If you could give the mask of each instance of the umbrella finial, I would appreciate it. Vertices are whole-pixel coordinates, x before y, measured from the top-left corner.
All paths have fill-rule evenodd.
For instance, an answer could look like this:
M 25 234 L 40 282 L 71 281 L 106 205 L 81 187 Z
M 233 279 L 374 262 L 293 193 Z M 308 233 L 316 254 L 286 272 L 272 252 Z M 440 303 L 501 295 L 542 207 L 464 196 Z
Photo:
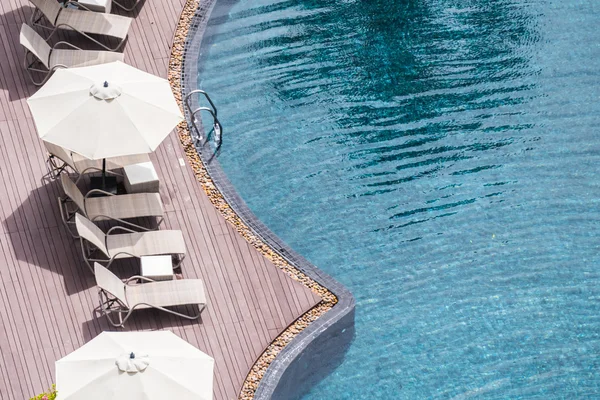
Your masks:
M 148 355 L 143 353 L 139 353 L 130 352 L 129 354 L 125 353 L 119 356 L 115 361 L 116 365 L 120 371 L 129 373 L 130 374 L 144 371 L 150 363 Z
M 91 95 L 100 100 L 111 100 L 115 99 L 121 95 L 121 88 L 113 82 L 109 84 L 108 80 L 103 82 L 99 82 L 94 84 L 90 87 L 90 95 Z

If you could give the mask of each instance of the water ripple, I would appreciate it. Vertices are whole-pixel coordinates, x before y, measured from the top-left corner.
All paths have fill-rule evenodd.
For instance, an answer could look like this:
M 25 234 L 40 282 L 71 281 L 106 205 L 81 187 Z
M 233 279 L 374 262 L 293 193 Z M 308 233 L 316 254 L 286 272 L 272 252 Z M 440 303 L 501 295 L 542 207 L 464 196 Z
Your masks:
M 600 140 L 596 132 L 600 122 L 600 30 L 600 3 L 589 0 L 473 0 L 462 2 L 447 0 L 343 0 L 229 0 L 217 3 L 202 48 L 199 83 L 214 98 L 227 131 L 219 162 L 252 211 L 296 250 L 349 287 L 357 299 L 356 338 L 342 365 L 305 397 L 338 399 L 597 398 L 600 385 L 600 276 L 597 266 L 600 261 Z

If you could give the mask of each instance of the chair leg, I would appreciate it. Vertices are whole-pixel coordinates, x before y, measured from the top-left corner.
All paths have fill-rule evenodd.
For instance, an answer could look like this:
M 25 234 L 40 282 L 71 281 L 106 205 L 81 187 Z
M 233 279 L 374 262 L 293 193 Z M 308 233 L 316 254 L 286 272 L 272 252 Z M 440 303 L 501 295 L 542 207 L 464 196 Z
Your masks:
M 30 23 L 29 25 L 33 27 L 37 27 L 46 30 L 52 30 L 54 29 L 45 25 L 40 22 L 41 21 L 45 18 L 42 12 L 37 8 L 36 7 L 30 18 Z
M 49 78 L 51 74 L 51 71 L 34 68 L 35 63 L 40 63 L 40 61 L 36 59 L 30 62 L 28 60 L 28 56 L 30 56 L 31 52 L 27 50 L 25 52 L 23 64 L 24 64 L 24 68 L 31 82 L 36 86 L 40 86 L 44 84 Z M 46 73 L 44 77 L 41 81 L 35 79 L 32 72 L 37 72 L 42 74 Z
M 43 38 L 46 42 L 49 42 L 50 40 L 54 35 L 54 34 L 58 32 L 58 27 L 51 28 L 43 26 L 44 25 L 38 24 L 42 29 L 45 29 L 50 31 L 50 33 L 47 37 Z
M 84 243 L 84 239 L 80 237 L 80 246 L 84 260 L 84 261 L 92 273 L 95 274 L 93 266 L 94 263 L 106 264 L 103 266 L 109 270 L 111 265 L 115 258 L 107 259 L 99 259 L 93 258 L 95 252 L 100 252 L 95 246 L 91 246 L 86 240 Z
M 59 166 L 55 161 L 55 157 L 51 155 L 47 158 L 46 164 L 48 171 L 48 173 L 43 177 L 48 176 L 54 180 L 58 179 L 58 178 L 63 171 L 65 171 L 67 164 L 65 163 Z
M 118 310 L 105 310 L 103 309 L 102 311 L 111 325 L 118 328 L 122 328 L 126 327 L 124 325 L 131 313 L 131 311 L 127 312 Z M 118 322 L 114 321 L 112 317 L 111 318 L 111 314 L 116 314 L 114 313 L 118 314 Z M 125 312 L 126 314 L 125 318 L 122 317 Z
M 69 233 L 74 239 L 78 239 L 80 237 L 73 233 L 73 229 L 71 227 L 74 223 L 68 221 L 72 220 L 76 213 L 76 211 L 70 214 L 66 205 L 66 201 L 58 197 L 58 201 L 59 209 L 61 215 L 61 219 L 64 225 Z
M 110 323 L 115 327 L 125 328 L 125 323 L 129 318 L 131 316 L 132 310 L 113 310 L 106 313 L 105 314 Z M 112 313 L 116 313 L 118 316 L 119 322 L 117 323 L 108 315 Z M 123 317 L 123 314 L 125 314 L 125 317 Z
M 90 262 L 90 258 L 88 253 L 86 250 L 86 246 L 85 246 L 83 238 L 80 237 L 80 246 L 82 251 L 82 255 L 86 264 L 92 273 L 93 274 L 95 274 L 94 269 L 91 263 Z
M 36 80 L 33 76 L 32 72 L 40 72 L 42 71 L 30 68 L 26 68 L 27 75 L 34 86 L 39 87 L 43 85 L 47 82 L 51 75 L 50 71 L 48 71 L 42 80 Z
M 111 325 L 118 328 L 119 327 L 123 328 L 125 323 L 131 314 L 132 310 L 130 309 L 125 310 L 121 308 L 117 309 L 112 308 L 114 304 L 122 305 L 118 300 L 109 298 L 105 293 L 103 289 L 99 289 L 98 293 L 100 305 L 100 311 L 104 314 Z M 114 321 L 110 314 L 114 314 L 114 313 L 118 314 L 119 319 L 118 323 Z M 124 319 L 123 314 L 126 314 Z

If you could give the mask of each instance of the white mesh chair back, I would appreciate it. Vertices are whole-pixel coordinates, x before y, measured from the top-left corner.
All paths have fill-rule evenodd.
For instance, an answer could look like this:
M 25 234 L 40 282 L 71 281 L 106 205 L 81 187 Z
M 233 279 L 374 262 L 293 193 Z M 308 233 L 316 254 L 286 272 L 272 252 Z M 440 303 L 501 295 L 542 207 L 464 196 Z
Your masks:
M 28 50 L 39 59 L 46 68 L 50 68 L 48 63 L 49 63 L 51 48 L 38 33 L 29 26 L 27 24 L 23 24 L 21 28 L 20 35 L 20 44 Z
M 57 157 L 68 165 L 74 170 L 78 172 L 75 165 L 75 162 L 71 153 L 71 152 L 58 145 L 44 141 L 43 142 L 45 147 L 48 152 L 53 156 Z
M 63 189 L 66 195 L 75 203 L 82 213 L 85 213 L 85 199 L 83 195 L 79 189 L 71 179 L 65 174 L 61 174 L 60 178 Z
M 96 225 L 91 221 L 85 217 L 78 213 L 75 217 L 76 227 L 78 235 L 82 238 L 86 240 L 91 243 L 100 250 L 108 257 L 110 257 L 108 250 L 106 246 L 106 234 Z
M 52 25 L 54 25 L 61 10 L 61 5 L 55 0 L 30 0 L 31 3 L 42 12 L 43 15 L 50 21 Z
M 126 290 L 126 285 L 115 275 L 109 270 L 98 263 L 95 263 L 94 266 L 95 278 L 99 287 L 112 295 L 120 301 L 123 305 L 128 306 L 125 290 Z

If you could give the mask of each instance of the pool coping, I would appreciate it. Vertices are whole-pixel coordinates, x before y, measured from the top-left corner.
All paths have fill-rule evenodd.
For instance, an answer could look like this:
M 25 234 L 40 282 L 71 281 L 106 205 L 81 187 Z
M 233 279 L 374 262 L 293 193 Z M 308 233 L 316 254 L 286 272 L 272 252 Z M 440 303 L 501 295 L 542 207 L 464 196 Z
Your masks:
M 294 251 L 264 225 L 249 209 L 226 176 L 208 143 L 195 146 L 192 142 L 189 132 L 191 122 L 189 113 L 184 109 L 186 121 L 178 126 L 178 133 L 189 162 L 212 203 L 246 240 L 286 273 L 320 295 L 323 300 L 312 309 L 300 317 L 279 335 L 265 350 L 250 370 L 239 394 L 239 399 L 268 399 L 277 397 L 277 391 L 284 385 L 289 390 L 291 383 L 284 382 L 286 371 L 296 368 L 295 372 L 299 371 L 298 360 L 305 351 L 316 352 L 327 343 L 323 338 L 334 339 L 351 324 L 353 329 L 355 301 L 351 293 L 341 284 Z M 186 0 L 174 35 L 168 73 L 174 95 L 181 106 L 183 95 L 197 88 L 198 59 L 203 36 L 216 0 Z M 195 97 L 192 101 L 192 109 L 198 106 Z M 304 374 L 310 374 L 311 368 L 305 368 Z

